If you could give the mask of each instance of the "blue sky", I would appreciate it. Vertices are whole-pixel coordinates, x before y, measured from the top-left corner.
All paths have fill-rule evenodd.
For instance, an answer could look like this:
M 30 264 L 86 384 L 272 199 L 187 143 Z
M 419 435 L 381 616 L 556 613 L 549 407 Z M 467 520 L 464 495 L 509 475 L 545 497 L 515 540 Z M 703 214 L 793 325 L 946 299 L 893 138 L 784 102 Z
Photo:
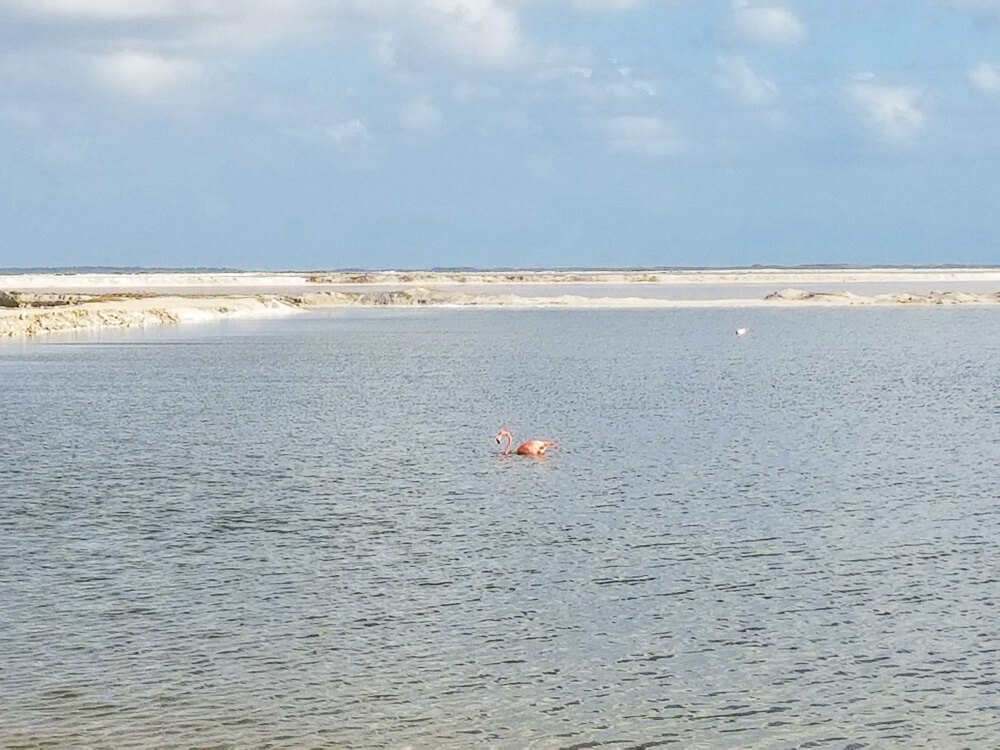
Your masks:
M 710 266 L 825 263 L 918 264 L 1000 262 L 1000 0 L 0 0 L 0 267 L 89 265 L 210 266 L 269 269 L 542 266 Z

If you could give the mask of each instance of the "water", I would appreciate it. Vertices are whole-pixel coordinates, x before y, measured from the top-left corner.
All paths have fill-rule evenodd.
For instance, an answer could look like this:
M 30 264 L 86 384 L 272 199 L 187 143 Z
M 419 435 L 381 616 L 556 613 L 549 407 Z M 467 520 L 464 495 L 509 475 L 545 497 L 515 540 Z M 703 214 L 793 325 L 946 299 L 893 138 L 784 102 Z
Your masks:
M 827 310 L 375 311 L 72 337 L 0 346 L 0 746 L 499 747 L 986 747 L 1000 738 L 1000 560 L 998 511 L 1000 311 L 981 308 Z M 554 438 L 560 445 L 545 461 L 499 456 L 492 436 L 503 425 L 520 438 Z

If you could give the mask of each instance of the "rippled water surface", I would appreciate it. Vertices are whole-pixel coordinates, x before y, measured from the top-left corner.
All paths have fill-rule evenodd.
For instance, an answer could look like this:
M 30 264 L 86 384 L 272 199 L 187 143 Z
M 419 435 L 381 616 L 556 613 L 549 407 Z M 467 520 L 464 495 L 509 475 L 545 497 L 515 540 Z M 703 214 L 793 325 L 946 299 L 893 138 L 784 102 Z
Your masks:
M 883 309 L 575 311 L 369 311 L 0 345 L 0 746 L 540 747 L 994 747 L 1000 744 L 1000 519 L 997 484 L 1000 457 L 1000 311 L 989 309 Z M 499 427 L 560 443 L 545 461 L 499 456 L 492 437 Z

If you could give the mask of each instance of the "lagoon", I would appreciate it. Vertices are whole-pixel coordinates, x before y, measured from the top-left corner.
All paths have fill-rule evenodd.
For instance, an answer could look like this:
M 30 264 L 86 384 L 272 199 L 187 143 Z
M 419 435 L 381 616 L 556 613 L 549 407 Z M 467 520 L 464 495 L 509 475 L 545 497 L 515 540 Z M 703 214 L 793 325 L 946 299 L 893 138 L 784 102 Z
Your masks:
M 1000 737 L 999 513 L 996 488 L 1000 309 L 978 308 L 642 309 L 638 310 L 356 310 L 159 329 L 63 335 L 0 347 L 4 426 L 0 454 L 0 745 L 379 747 L 787 746 L 983 747 Z M 492 437 L 502 425 L 519 437 L 555 439 L 560 445 L 545 461 L 500 456 Z

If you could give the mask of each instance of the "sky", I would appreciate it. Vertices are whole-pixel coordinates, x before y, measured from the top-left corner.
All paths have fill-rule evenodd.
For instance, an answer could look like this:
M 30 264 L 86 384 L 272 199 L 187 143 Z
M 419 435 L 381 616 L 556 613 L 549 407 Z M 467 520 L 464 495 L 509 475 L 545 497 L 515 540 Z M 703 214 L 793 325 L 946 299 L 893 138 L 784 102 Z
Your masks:
M 0 268 L 55 266 L 223 267 L 249 269 L 745 266 L 756 264 L 1000 264 L 1000 0 L 0 0 Z

